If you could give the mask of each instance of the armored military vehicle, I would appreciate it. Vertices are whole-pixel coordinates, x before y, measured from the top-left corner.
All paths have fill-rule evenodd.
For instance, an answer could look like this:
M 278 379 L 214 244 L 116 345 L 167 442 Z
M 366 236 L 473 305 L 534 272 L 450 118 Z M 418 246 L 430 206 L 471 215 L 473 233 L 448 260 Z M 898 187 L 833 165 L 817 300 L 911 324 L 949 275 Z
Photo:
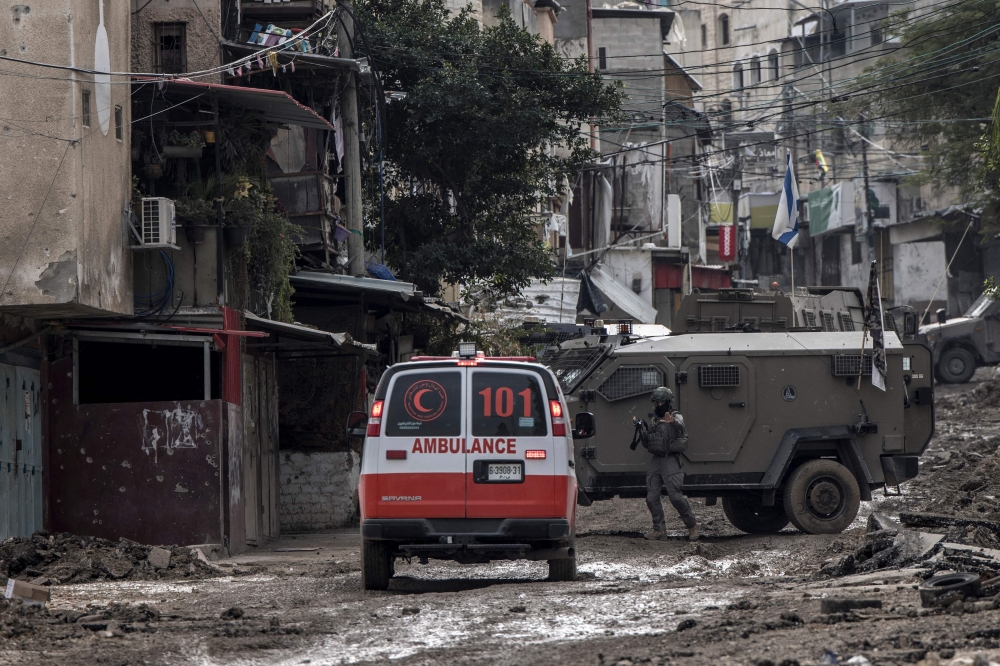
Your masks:
M 1000 362 L 1000 302 L 987 294 L 982 294 L 962 316 L 948 320 L 942 311 L 938 313 L 938 323 L 922 326 L 919 331 L 932 348 L 934 365 L 938 380 L 945 383 L 963 383 L 969 381 L 979 366 L 994 365 Z
M 647 338 L 624 332 L 626 326 L 617 325 L 612 336 L 606 327 L 591 328 L 588 335 L 548 347 L 539 360 L 553 370 L 567 396 L 570 413 L 592 412 L 596 420 L 597 436 L 575 444 L 575 459 L 581 503 L 613 497 L 644 497 L 647 454 L 641 447 L 631 451 L 632 416 L 645 417 L 650 410 L 650 394 L 658 385 L 674 388 L 676 407 L 684 414 L 691 442 L 684 456 L 684 493 L 714 505 L 720 497 L 727 517 L 737 528 L 750 533 L 775 533 L 790 522 L 806 533 L 836 533 L 855 520 L 861 500 L 871 500 L 873 490 L 902 483 L 918 474 L 918 457 L 929 443 L 934 427 L 931 351 L 923 343 L 903 342 L 890 330 L 885 336 L 888 369 L 885 392 L 871 386 L 871 340 L 862 356 L 862 332 L 826 332 L 818 331 L 689 333 Z

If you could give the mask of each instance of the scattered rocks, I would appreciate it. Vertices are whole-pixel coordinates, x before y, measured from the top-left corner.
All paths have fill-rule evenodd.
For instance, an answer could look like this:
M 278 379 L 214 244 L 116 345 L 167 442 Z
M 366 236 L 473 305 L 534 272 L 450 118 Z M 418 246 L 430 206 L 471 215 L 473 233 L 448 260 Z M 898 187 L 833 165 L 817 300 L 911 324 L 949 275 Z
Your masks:
M 232 620 L 241 619 L 244 615 L 244 610 L 240 607 L 234 606 L 222 612 L 220 617 L 223 619 Z
M 151 548 L 147 558 L 150 564 L 156 569 L 165 569 L 169 567 L 171 554 L 170 551 L 164 548 L 156 547 Z
M 522 605 L 518 605 L 510 608 L 509 611 L 511 613 L 526 613 L 526 607 Z
M 692 618 L 687 619 L 683 620 L 676 626 L 676 631 L 680 632 L 688 630 L 694 628 L 697 624 L 696 620 Z
M 402 610 L 402 615 L 407 616 L 416 615 L 420 613 L 421 608 L 411 607 L 404 607 Z

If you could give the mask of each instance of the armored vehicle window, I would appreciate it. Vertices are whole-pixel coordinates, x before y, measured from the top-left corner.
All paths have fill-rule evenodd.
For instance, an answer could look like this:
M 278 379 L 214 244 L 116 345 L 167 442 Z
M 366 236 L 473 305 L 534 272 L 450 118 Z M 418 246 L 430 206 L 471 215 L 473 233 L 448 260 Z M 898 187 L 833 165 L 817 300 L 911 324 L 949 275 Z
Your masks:
M 979 317 L 984 315 L 989 307 L 994 303 L 994 299 L 990 298 L 985 294 L 983 294 L 974 302 L 965 315 L 968 317 Z
M 817 327 L 817 321 L 816 314 L 813 310 L 805 309 L 803 310 L 804 320 L 804 325 L 808 327 Z
M 472 435 L 477 436 L 543 436 L 547 434 L 546 416 L 544 398 L 537 378 L 527 374 L 503 372 L 474 371 L 472 382 Z
M 736 365 L 714 366 L 705 365 L 699 367 L 699 385 L 702 387 L 715 387 L 738 386 L 740 383 L 740 366 Z
M 823 324 L 823 330 L 829 332 L 836 331 L 833 313 L 826 311 L 822 311 L 821 313 Z
M 858 376 L 858 371 L 861 364 L 861 354 L 837 354 L 832 356 L 831 367 L 832 375 L 840 377 Z M 861 370 L 861 375 L 871 375 L 872 371 L 872 358 L 870 354 L 864 354 L 864 364 Z
M 642 366 L 640 367 L 620 367 L 609 377 L 605 380 L 597 390 L 605 399 L 611 401 L 651 392 L 658 387 L 664 385 L 663 372 L 655 366 Z
M 597 366 L 607 352 L 607 347 L 602 345 L 587 347 L 575 347 L 562 349 L 557 346 L 551 346 L 545 349 L 539 358 L 539 362 L 549 367 L 557 378 L 564 392 L 571 393 Z
M 838 318 L 841 326 L 841 330 L 847 332 L 855 330 L 854 322 L 849 313 L 843 312 L 838 312 Z
M 725 331 L 728 326 L 728 317 L 714 316 L 716 317 L 712 317 L 712 328 L 713 332 L 720 332 Z
M 400 375 L 393 386 L 388 405 L 385 432 L 387 436 L 406 436 L 411 435 L 434 436 L 456 436 L 461 434 L 461 372 L 423 372 Z

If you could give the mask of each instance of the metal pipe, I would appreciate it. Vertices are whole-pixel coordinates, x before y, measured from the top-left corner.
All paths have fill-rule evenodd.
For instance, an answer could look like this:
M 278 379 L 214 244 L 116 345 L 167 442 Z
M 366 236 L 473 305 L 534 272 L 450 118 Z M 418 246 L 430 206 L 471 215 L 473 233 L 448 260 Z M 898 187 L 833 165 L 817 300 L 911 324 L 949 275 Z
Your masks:
M 217 281 L 217 300 L 220 307 L 225 304 L 224 261 L 224 235 L 223 231 L 224 223 L 222 176 L 221 155 L 221 133 L 218 108 L 218 98 L 214 95 L 212 101 L 213 116 L 216 140 L 215 145 L 216 209 L 216 241 Z
M 0 348 L 0 354 L 6 353 L 6 352 L 24 345 L 28 343 L 35 338 L 39 336 L 47 333 L 54 328 L 51 326 L 47 326 L 25 338 L 24 338 Z

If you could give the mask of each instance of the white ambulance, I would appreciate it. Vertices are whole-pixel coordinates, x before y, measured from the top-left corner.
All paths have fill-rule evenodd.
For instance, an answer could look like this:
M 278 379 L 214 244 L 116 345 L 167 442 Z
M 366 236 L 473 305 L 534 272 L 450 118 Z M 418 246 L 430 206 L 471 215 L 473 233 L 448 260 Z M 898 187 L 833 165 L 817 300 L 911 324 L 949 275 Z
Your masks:
M 352 412 L 347 429 L 352 436 L 365 436 L 359 490 L 361 521 L 363 582 L 365 589 L 387 589 L 396 558 L 415 559 L 426 564 L 430 558 L 476 563 L 505 559 L 548 560 L 550 580 L 575 580 L 575 511 L 577 500 L 573 439 L 594 436 L 593 416 L 579 413 L 574 431 L 567 424 L 568 407 L 552 372 L 529 357 L 486 357 L 470 343 L 463 343 L 453 357 L 418 357 L 387 369 L 380 381 L 369 414 Z

